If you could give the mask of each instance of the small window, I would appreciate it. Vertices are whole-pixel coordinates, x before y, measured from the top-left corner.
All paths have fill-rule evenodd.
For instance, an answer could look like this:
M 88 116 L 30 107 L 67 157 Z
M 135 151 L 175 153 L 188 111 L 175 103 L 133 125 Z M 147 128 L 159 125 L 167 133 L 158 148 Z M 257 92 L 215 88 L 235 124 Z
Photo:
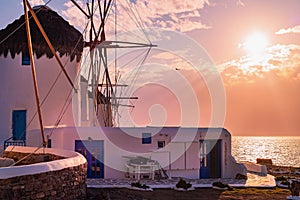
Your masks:
M 142 133 L 142 144 L 151 144 L 152 142 L 151 133 Z
M 158 148 L 164 148 L 165 144 L 165 141 L 159 141 L 157 142 Z
M 22 65 L 26 65 L 24 66 L 30 65 L 30 58 L 28 53 L 22 53 Z
M 47 144 L 47 148 L 51 148 L 52 147 L 52 143 L 51 139 L 48 139 Z

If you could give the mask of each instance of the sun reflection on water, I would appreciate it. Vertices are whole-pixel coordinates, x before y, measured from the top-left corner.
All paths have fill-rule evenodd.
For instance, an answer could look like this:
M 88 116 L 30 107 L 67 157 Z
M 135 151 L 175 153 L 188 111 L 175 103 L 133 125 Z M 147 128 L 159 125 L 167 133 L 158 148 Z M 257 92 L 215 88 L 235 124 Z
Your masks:
M 253 137 L 237 136 L 232 137 L 232 154 L 237 161 L 248 161 L 256 163 L 256 158 L 269 158 L 273 160 L 273 164 L 285 166 L 295 166 L 300 167 L 300 137 Z

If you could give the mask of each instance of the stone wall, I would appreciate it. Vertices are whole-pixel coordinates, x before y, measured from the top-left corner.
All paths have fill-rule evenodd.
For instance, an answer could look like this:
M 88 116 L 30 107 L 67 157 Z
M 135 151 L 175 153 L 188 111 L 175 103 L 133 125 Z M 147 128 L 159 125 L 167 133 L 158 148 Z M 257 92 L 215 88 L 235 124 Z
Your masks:
M 86 163 L 78 166 L 66 168 L 61 170 L 55 171 L 51 171 L 39 174 L 19 176 L 6 179 L 0 179 L 0 199 L 65 199 L 63 200 L 74 199 L 86 199 L 86 172 L 87 168 Z
M 69 151 L 61 149 L 49 148 L 42 148 L 38 149 L 35 147 L 13 146 L 8 146 L 4 152 L 4 156 L 12 158 L 17 161 L 24 158 L 24 156 L 30 155 L 23 160 L 22 159 L 21 165 L 9 167 L 0 167 L 0 199 L 17 199 L 15 200 L 24 199 L 57 199 L 61 200 L 86 199 L 86 181 L 87 161 L 82 155 L 73 151 Z
M 63 159 L 64 157 L 52 154 L 47 153 L 41 154 L 33 154 L 25 153 L 10 151 L 4 151 L 3 153 L 3 157 L 11 158 L 12 159 L 16 162 L 18 162 L 20 159 L 21 161 L 15 165 L 26 165 L 43 162 L 47 162 L 56 160 Z M 21 160 L 22 159 L 24 160 Z

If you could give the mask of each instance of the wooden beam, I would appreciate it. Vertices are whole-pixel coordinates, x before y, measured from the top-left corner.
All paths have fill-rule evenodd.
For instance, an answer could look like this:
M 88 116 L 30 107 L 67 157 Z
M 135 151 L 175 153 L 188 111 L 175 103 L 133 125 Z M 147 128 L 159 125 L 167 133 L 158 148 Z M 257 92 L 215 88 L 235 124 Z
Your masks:
M 24 9 L 25 15 L 26 33 L 27 33 L 28 47 L 32 72 L 33 81 L 34 85 L 35 96 L 37 109 L 38 113 L 39 122 L 41 131 L 43 146 L 46 147 L 47 143 L 45 139 L 44 133 L 44 129 L 43 124 L 41 111 L 39 98 L 39 94 L 36 77 L 36 73 L 34 59 L 32 45 L 30 29 L 28 14 L 26 5 L 28 4 L 27 0 L 23 0 Z
M 78 5 L 76 1 L 72 0 L 71 1 L 83 14 L 88 18 L 90 18 L 90 16 Z
M 91 46 L 91 42 L 93 46 L 97 46 L 103 48 L 134 48 L 153 47 L 157 47 L 157 45 L 141 43 L 128 42 L 116 41 L 109 41 L 107 40 L 103 42 L 95 40 L 96 41 L 90 42 L 84 42 L 84 46 L 86 47 Z
M 138 97 L 107 97 L 110 99 L 123 99 L 121 100 L 130 99 L 138 99 Z
M 135 106 L 133 105 L 119 104 L 111 104 L 114 106 L 121 106 L 126 107 L 135 108 Z
M 112 82 L 111 86 L 115 87 L 128 87 L 128 85 L 126 84 L 113 84 Z M 98 87 L 104 87 L 109 86 L 111 85 L 107 84 L 103 83 L 105 84 L 98 84 Z M 93 86 L 93 84 L 88 84 L 88 86 Z
M 50 50 L 56 59 L 58 63 L 61 68 L 61 69 L 65 75 L 68 81 L 72 87 L 76 91 L 75 87 L 71 79 L 67 73 L 56 52 L 48 37 L 43 28 L 34 12 L 29 3 L 28 0 L 24 0 L 26 1 L 27 8 L 28 7 L 31 14 L 40 31 L 44 38 L 50 49 Z M 64 33 L 67 34 L 69 33 Z

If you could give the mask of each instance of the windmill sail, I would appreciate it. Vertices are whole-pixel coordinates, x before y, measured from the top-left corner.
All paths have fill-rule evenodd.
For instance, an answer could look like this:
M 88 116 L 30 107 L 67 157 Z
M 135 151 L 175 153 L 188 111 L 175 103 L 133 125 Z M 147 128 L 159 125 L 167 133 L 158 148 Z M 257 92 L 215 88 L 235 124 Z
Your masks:
M 78 116 L 78 122 L 80 126 L 95 126 L 99 125 L 108 127 L 117 126 L 119 120 L 117 119 L 119 115 L 118 109 L 120 106 L 131 107 L 131 108 L 135 106 L 125 104 L 121 101 L 128 99 L 138 99 L 135 97 L 120 96 L 123 87 L 127 87 L 127 84 L 120 84 L 119 81 L 118 68 L 116 58 L 112 59 L 109 59 L 109 55 L 116 54 L 117 49 L 132 48 L 147 48 L 147 54 L 154 45 L 135 41 L 118 41 L 115 34 L 115 40 L 107 40 L 106 31 L 106 26 L 111 16 L 115 22 L 115 30 L 117 27 L 117 10 L 116 1 L 109 0 L 95 2 L 94 0 L 87 4 L 87 13 L 82 8 L 81 10 L 84 14 L 89 16 L 89 29 L 85 44 L 86 47 L 83 54 L 78 79 L 78 102 L 80 102 L 78 108 L 80 110 Z M 117 34 L 117 31 L 109 31 L 112 33 Z M 100 22 L 98 27 L 94 24 Z M 145 61 L 145 56 L 140 58 Z

